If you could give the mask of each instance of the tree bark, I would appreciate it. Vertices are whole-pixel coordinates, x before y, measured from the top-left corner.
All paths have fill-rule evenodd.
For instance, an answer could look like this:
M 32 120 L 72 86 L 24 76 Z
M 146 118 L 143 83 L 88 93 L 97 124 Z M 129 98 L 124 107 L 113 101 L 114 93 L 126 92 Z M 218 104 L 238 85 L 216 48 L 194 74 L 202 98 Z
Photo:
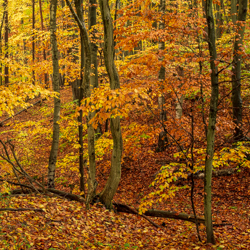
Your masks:
M 7 86 L 9 83 L 9 72 L 8 61 L 9 57 L 8 46 L 9 28 L 8 13 L 8 0 L 5 0 L 4 3 L 5 20 L 5 36 L 4 34 L 5 40 L 5 59 L 6 61 L 4 73 L 5 77 L 5 85 Z
M 165 76 L 165 66 L 163 65 L 161 65 L 159 72 L 158 79 L 161 83 L 162 94 L 161 92 L 158 98 L 158 103 L 160 111 L 160 122 L 162 126 L 166 120 L 166 111 L 164 107 L 165 101 L 163 90 L 164 86 Z M 161 131 L 159 135 L 158 144 L 156 151 L 159 152 L 163 152 L 166 148 L 167 141 L 168 141 L 166 132 L 165 131 Z M 160 0 L 160 11 L 162 14 L 162 19 L 159 24 L 159 29 L 162 30 L 163 30 L 165 26 L 164 22 L 165 4 L 165 0 Z M 160 38 L 159 42 L 158 43 L 158 47 L 160 54 L 165 48 L 165 42 Z M 164 59 L 164 57 L 162 55 L 159 59 L 159 61 L 163 61 Z
M 237 33 L 235 37 L 233 58 L 232 69 L 233 74 L 232 77 L 232 90 L 233 122 L 235 123 L 234 140 L 236 141 L 243 140 L 244 138 L 242 128 L 242 109 L 241 86 L 241 74 L 242 52 L 243 42 L 245 30 L 245 24 L 247 12 L 247 0 L 239 0 L 239 9 L 237 21 L 236 27 L 237 25 Z
M 34 86 L 35 83 L 35 73 L 34 69 L 35 57 L 35 37 L 34 33 L 35 27 L 35 0 L 32 0 L 32 27 L 33 31 L 32 40 L 32 60 L 33 64 L 32 77 L 32 82 Z
M 2 56 L 2 31 L 5 18 L 5 12 L 4 12 L 2 17 L 0 29 L 0 59 Z M 0 63 L 0 87 L 3 83 L 2 72 L 2 60 Z
M 149 209 L 143 214 L 146 216 L 162 218 L 168 218 L 180 220 L 187 221 L 195 223 L 195 219 L 194 215 L 187 214 L 170 211 L 166 211 L 153 209 Z M 133 214 L 137 214 L 139 210 L 133 211 L 135 209 L 132 209 L 128 206 L 124 204 L 116 203 L 114 203 L 115 208 L 117 212 L 129 213 Z M 204 218 L 198 217 L 197 218 L 197 222 L 200 223 L 204 224 L 205 222 Z
M 211 191 L 212 187 L 212 166 L 214 151 L 215 129 L 217 112 L 218 94 L 218 69 L 215 63 L 217 56 L 215 40 L 215 28 L 213 12 L 212 4 L 212 0 L 206 0 L 206 17 L 208 29 L 208 41 L 210 57 L 211 82 L 211 98 L 210 103 L 209 122 L 207 132 L 207 151 L 205 163 L 204 192 L 205 190 L 204 199 L 205 221 L 207 238 L 207 242 L 210 243 L 215 244 L 215 240 L 213 232 L 212 217 L 212 211 L 211 207 L 212 205 L 211 201 L 212 197 Z
M 41 23 L 41 28 L 43 32 L 44 30 L 43 15 L 42 8 L 42 4 L 41 0 L 39 0 L 40 15 Z M 50 87 L 48 85 L 48 74 L 46 73 L 44 73 L 44 83 L 46 88 Z M 45 62 L 46 60 L 46 52 L 44 48 L 43 53 L 43 58 Z
M 58 92 L 58 96 L 54 97 L 54 106 L 53 129 L 53 138 L 51 150 L 49 159 L 48 176 L 48 188 L 54 188 L 55 184 L 54 182 L 55 178 L 55 172 L 59 143 L 59 122 L 58 124 L 60 117 L 60 97 L 59 74 L 59 63 L 58 56 L 59 56 L 57 44 L 56 31 L 56 20 L 57 4 L 57 0 L 51 0 L 50 11 L 50 31 L 52 50 L 53 72 L 53 79 L 52 81 L 53 85 L 53 89 L 57 94 Z
M 108 209 L 112 208 L 112 200 L 115 194 L 119 184 L 121 176 L 121 162 L 123 146 L 121 129 L 120 124 L 120 117 L 110 118 L 110 127 L 113 139 L 113 149 L 111 163 L 111 169 L 109 177 L 105 186 L 103 190 L 100 195 L 100 200 Z M 108 75 L 110 82 L 110 86 L 112 90 L 116 89 L 120 87 L 119 77 L 115 66 L 114 59 L 115 53 L 114 46 L 113 29 L 113 25 L 109 7 L 108 0 L 99 0 L 100 7 L 104 28 L 104 56 L 105 64 Z
M 231 0 L 231 14 L 232 20 L 234 25 L 236 25 L 237 15 L 237 0 Z
M 90 42 L 83 18 L 82 0 L 75 0 L 75 4 L 77 13 L 75 13 L 69 1 L 70 0 L 66 0 L 67 4 L 70 8 L 71 12 L 79 26 L 81 38 L 81 76 L 80 97 L 79 104 L 80 106 L 83 99 L 83 97 L 90 97 L 91 93 L 90 79 L 91 65 L 91 47 Z M 94 137 L 95 135 L 93 127 L 89 122 L 93 115 L 89 112 L 87 119 L 88 143 L 89 167 L 88 190 L 86 202 L 87 206 L 92 200 L 95 195 L 95 191 L 97 184 L 95 177 L 96 168 L 95 157 L 95 141 Z M 82 136 L 83 138 L 82 129 L 82 114 L 80 111 L 79 123 L 80 121 L 79 130 L 79 138 L 81 147 L 80 150 L 80 167 L 79 165 L 81 175 L 80 180 L 80 189 L 84 192 L 84 182 L 83 159 L 83 145 Z M 84 69 L 84 80 L 82 74 Z

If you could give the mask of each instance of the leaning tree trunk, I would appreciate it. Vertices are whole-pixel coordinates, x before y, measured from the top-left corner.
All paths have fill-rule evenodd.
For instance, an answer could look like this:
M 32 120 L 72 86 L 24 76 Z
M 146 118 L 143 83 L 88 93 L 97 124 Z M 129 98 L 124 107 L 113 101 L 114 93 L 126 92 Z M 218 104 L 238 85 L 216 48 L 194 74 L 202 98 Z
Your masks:
M 70 8 L 71 12 L 79 26 L 81 38 L 81 73 L 84 68 L 84 80 L 81 75 L 80 97 L 80 101 L 85 97 L 90 97 L 91 93 L 90 81 L 91 63 L 91 47 L 86 27 L 84 21 L 83 17 L 82 0 L 75 0 L 75 4 L 77 13 L 76 14 L 69 0 L 66 0 L 67 4 Z M 88 190 L 86 202 L 87 206 L 92 200 L 95 195 L 95 191 L 97 184 L 95 177 L 96 168 L 95 159 L 95 142 L 94 137 L 95 135 L 94 130 L 91 124 L 89 124 L 90 119 L 93 117 L 91 113 L 89 113 L 87 119 L 88 144 L 89 166 Z M 80 185 L 83 190 L 84 182 L 83 184 L 84 176 L 83 167 L 84 166 L 80 165 L 81 181 Z M 80 143 L 82 143 L 82 127 L 79 127 L 79 135 Z M 80 151 L 80 161 L 82 156 L 83 151 Z M 85 55 L 83 59 L 84 53 Z
M 52 49 L 53 71 L 53 90 L 58 94 L 54 99 L 54 106 L 53 129 L 53 138 L 51 150 L 49 159 L 48 176 L 48 188 L 54 188 L 55 171 L 57 159 L 58 150 L 59 142 L 59 122 L 58 124 L 60 117 L 60 98 L 59 75 L 59 64 L 58 55 L 59 55 L 58 51 L 56 33 L 56 20 L 57 4 L 57 0 L 51 0 L 50 11 L 50 27 L 51 41 Z
M 110 126 L 113 139 L 113 149 L 111 163 L 111 171 L 109 177 L 105 186 L 103 190 L 100 195 L 100 199 L 104 205 L 108 208 L 112 208 L 112 200 L 115 194 L 119 184 L 121 176 L 121 163 L 123 144 L 122 140 L 122 136 L 120 124 L 120 117 L 110 118 Z M 115 68 L 114 57 L 115 53 L 114 46 L 113 29 L 113 25 L 109 7 L 108 0 L 99 0 L 100 7 L 104 28 L 104 57 L 106 69 L 109 77 L 111 89 L 115 89 L 120 88 L 119 78 L 116 67 Z
M 247 0 L 239 0 L 239 7 L 237 27 L 237 33 L 235 37 L 234 46 L 234 51 L 232 69 L 233 74 L 232 77 L 232 93 L 233 115 L 233 120 L 235 124 L 234 140 L 236 141 L 243 140 L 244 137 L 241 125 L 242 123 L 242 109 L 241 86 L 241 73 L 242 51 L 245 27 L 245 24 L 247 12 Z
M 215 66 L 215 61 L 217 57 L 215 39 L 216 34 L 215 29 L 214 19 L 212 5 L 212 0 L 206 0 L 206 15 L 208 30 L 208 41 L 210 56 L 211 81 L 211 98 L 210 103 L 209 122 L 207 132 L 207 151 L 205 163 L 204 192 L 205 190 L 204 198 L 205 220 L 207 238 L 207 242 L 210 243 L 215 244 L 215 240 L 213 232 L 212 217 L 211 201 L 212 177 L 212 165 L 214 152 L 215 130 L 217 112 L 218 94 L 218 69 L 216 65 Z

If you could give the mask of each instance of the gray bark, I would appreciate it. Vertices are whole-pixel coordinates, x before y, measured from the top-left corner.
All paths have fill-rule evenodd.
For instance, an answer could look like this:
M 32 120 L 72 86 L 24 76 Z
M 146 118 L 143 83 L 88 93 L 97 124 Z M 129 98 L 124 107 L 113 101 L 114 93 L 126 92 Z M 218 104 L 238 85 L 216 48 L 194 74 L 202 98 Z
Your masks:
M 231 14 L 232 20 L 234 25 L 236 25 L 237 15 L 237 5 L 236 7 L 237 3 L 237 0 L 231 0 Z
M 96 31 L 93 27 L 97 23 L 96 18 L 96 8 L 97 3 L 96 0 L 89 0 L 89 5 L 90 3 L 89 10 L 89 22 L 88 27 L 89 25 L 89 30 L 93 29 L 91 32 L 91 38 L 92 36 L 91 43 L 91 69 L 90 82 L 91 88 L 95 88 L 98 87 L 98 72 L 97 53 L 97 49 L 98 49 L 95 35 Z
M 247 7 L 248 1 L 246 0 L 239 0 L 239 9 L 237 21 L 237 33 L 235 37 L 233 58 L 232 69 L 233 74 L 232 77 L 232 93 L 233 115 L 233 120 L 236 126 L 234 134 L 234 141 L 243 140 L 243 137 L 244 139 L 242 128 L 241 129 L 242 121 L 242 109 L 241 86 L 241 66 L 242 60 L 241 49 L 242 49 L 245 30 L 245 24 L 247 12 Z
M 77 12 L 77 15 L 74 11 L 69 1 L 70 0 L 66 0 L 67 4 L 69 7 L 75 19 L 78 24 L 80 30 L 81 40 L 81 72 L 84 71 L 84 80 L 81 73 L 81 80 L 82 78 L 80 89 L 80 96 L 79 105 L 83 97 L 90 97 L 91 93 L 90 79 L 91 67 L 91 47 L 90 42 L 83 18 L 82 0 L 75 0 L 75 4 Z M 89 120 L 93 117 L 93 113 L 89 113 L 87 119 L 88 144 L 89 166 L 88 191 L 86 200 L 87 206 L 91 202 L 95 194 L 95 190 L 97 185 L 95 178 L 96 167 L 95 158 L 95 135 L 93 127 L 89 124 Z M 80 182 L 80 186 L 83 191 L 84 187 L 84 179 L 83 162 L 79 164 L 81 177 Z M 82 149 L 82 115 L 80 112 L 79 123 L 80 121 L 79 130 L 79 138 Z M 83 152 L 80 148 L 80 157 L 82 157 Z M 80 158 L 80 162 L 84 160 Z
M 221 9 L 222 11 L 222 6 L 218 4 L 216 4 L 216 27 L 217 25 L 216 30 L 216 37 L 217 39 L 221 38 L 222 34 L 222 27 L 223 23 Z
M 8 52 L 9 41 L 8 36 L 9 38 L 9 22 L 8 5 L 8 0 L 4 0 L 4 4 L 5 20 L 5 32 L 4 36 L 5 42 L 5 57 L 8 62 L 9 56 L 9 50 Z M 5 65 L 4 71 L 5 79 L 5 85 L 7 86 L 9 83 L 9 69 L 8 65 Z
M 0 29 L 0 59 L 2 56 L 2 32 L 5 16 L 5 12 L 4 12 L 2 17 Z M 3 83 L 2 74 L 2 62 L 0 62 L 0 87 Z
M 53 71 L 53 90 L 58 93 L 58 96 L 54 98 L 54 106 L 53 129 L 53 138 L 51 150 L 49 159 L 48 176 L 48 187 L 50 188 L 54 188 L 55 171 L 57 159 L 58 150 L 59 142 L 59 124 L 58 122 L 60 118 L 60 98 L 59 75 L 59 65 L 58 56 L 59 56 L 57 44 L 56 31 L 56 20 L 57 4 L 57 0 L 51 0 L 50 11 L 50 32 L 52 49 Z
M 158 103 L 160 111 L 160 121 L 163 126 L 164 122 L 165 120 L 166 122 L 166 111 L 164 107 L 165 102 L 164 93 L 163 94 L 162 92 L 158 98 Z M 158 144 L 156 151 L 159 152 L 165 151 L 167 142 L 168 141 L 166 132 L 165 131 L 161 131 L 159 135 Z M 158 78 L 159 81 L 162 82 L 162 89 L 163 89 L 165 78 L 165 68 L 162 64 L 161 66 Z M 160 12 L 162 13 L 162 17 L 164 15 L 165 11 L 165 0 L 160 0 Z M 165 42 L 160 38 L 158 45 L 159 52 L 165 49 Z M 163 30 L 165 26 L 164 21 L 160 21 L 159 25 L 159 29 L 161 29 Z M 162 57 L 158 59 L 161 61 L 165 60 L 164 59 L 164 57 Z
M 100 199 L 104 205 L 108 208 L 112 208 L 112 200 L 118 187 L 120 181 L 121 175 L 121 162 L 123 146 L 121 129 L 120 124 L 120 117 L 110 118 L 110 127 L 113 139 L 113 149 L 111 163 L 111 169 L 109 177 L 105 186 L 103 190 L 100 195 Z M 110 81 L 110 85 L 111 89 L 115 89 L 120 88 L 119 76 L 118 75 L 117 70 L 115 66 L 114 59 L 115 53 L 114 46 L 113 29 L 113 25 L 109 7 L 108 0 L 99 0 L 100 7 L 104 28 L 104 56 L 105 64 L 108 75 Z
M 212 4 L 212 0 L 206 0 L 206 15 L 208 30 L 208 41 L 210 56 L 211 83 L 211 98 L 210 103 L 209 122 L 207 132 L 207 151 L 205 163 L 204 191 L 204 199 L 205 221 L 207 238 L 207 242 L 210 243 L 215 244 L 215 240 L 213 232 L 211 201 L 212 197 L 211 191 L 212 189 L 212 165 L 214 153 L 215 128 L 216 122 L 217 111 L 218 95 L 219 94 L 218 87 L 218 69 L 215 63 L 217 56 L 215 40 L 215 28 L 213 12 Z

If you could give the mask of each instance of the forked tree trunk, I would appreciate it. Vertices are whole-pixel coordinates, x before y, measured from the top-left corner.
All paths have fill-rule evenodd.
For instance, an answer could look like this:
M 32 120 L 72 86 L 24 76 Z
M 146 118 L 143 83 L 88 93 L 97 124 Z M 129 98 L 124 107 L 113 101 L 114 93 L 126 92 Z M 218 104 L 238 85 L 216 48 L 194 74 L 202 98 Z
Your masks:
M 234 140 L 236 141 L 243 140 L 244 138 L 242 128 L 242 109 L 241 86 L 241 75 L 242 51 L 243 43 L 245 28 L 245 24 L 247 12 L 247 0 L 239 0 L 239 9 L 237 21 L 237 33 L 235 37 L 234 45 L 234 49 L 232 69 L 233 74 L 232 77 L 232 93 L 233 115 L 233 120 L 235 124 Z
M 80 98 L 79 103 L 83 100 L 83 97 L 90 97 L 91 93 L 90 81 L 91 63 L 91 47 L 90 42 L 83 18 L 83 11 L 82 7 L 83 1 L 81 0 L 75 0 L 75 4 L 77 13 L 76 14 L 71 5 L 69 0 L 66 0 L 68 6 L 78 25 L 80 30 L 81 40 L 81 73 L 84 69 L 84 80 L 82 74 L 81 75 Z M 86 199 L 86 204 L 89 205 L 95 195 L 95 191 L 97 184 L 95 177 L 96 168 L 95 159 L 95 135 L 93 127 L 89 123 L 90 119 L 93 117 L 92 113 L 89 113 L 87 119 L 88 144 L 89 166 L 88 191 Z M 83 151 L 80 148 L 80 175 L 81 173 L 80 182 L 80 186 L 81 190 L 84 190 L 84 177 L 83 164 L 81 164 Z M 79 123 L 80 121 L 79 130 L 79 138 L 82 149 L 82 136 L 83 138 L 82 129 L 82 115 L 80 111 Z
M 120 117 L 110 118 L 110 127 L 113 139 L 113 149 L 111 163 L 111 169 L 109 177 L 105 186 L 103 190 L 100 195 L 100 200 L 108 209 L 112 208 L 112 200 L 115 194 L 119 184 L 121 176 L 121 162 L 123 146 L 121 129 L 120 124 Z M 115 52 L 114 48 L 113 25 L 109 7 L 108 0 L 99 0 L 100 7 L 104 28 L 104 57 L 106 69 L 109 77 L 111 89 L 116 89 L 120 87 L 119 77 L 115 66 L 114 59 Z
M 48 176 L 48 188 L 54 188 L 55 171 L 57 159 L 59 143 L 59 122 L 58 124 L 60 117 L 60 98 L 59 75 L 59 66 L 58 55 L 59 55 L 58 51 L 56 33 L 56 20 L 57 4 L 57 0 L 51 0 L 50 11 L 50 28 L 51 40 L 52 50 L 53 72 L 53 77 L 52 81 L 53 85 L 53 90 L 58 93 L 58 97 L 54 97 L 54 106 L 53 129 L 53 137 L 52 146 L 49 159 Z
M 209 243 L 215 244 L 215 240 L 213 232 L 211 201 L 212 197 L 211 191 L 212 187 L 212 165 L 214 153 L 215 129 L 217 112 L 218 94 L 218 69 L 215 63 L 217 56 L 215 40 L 215 26 L 214 21 L 213 10 L 212 6 L 213 2 L 212 0 L 206 0 L 205 10 L 208 29 L 208 41 L 210 56 L 211 81 L 211 98 L 210 103 L 209 122 L 207 132 L 207 151 L 205 163 L 204 191 L 205 192 L 204 197 L 205 222 L 206 227 L 207 241 Z

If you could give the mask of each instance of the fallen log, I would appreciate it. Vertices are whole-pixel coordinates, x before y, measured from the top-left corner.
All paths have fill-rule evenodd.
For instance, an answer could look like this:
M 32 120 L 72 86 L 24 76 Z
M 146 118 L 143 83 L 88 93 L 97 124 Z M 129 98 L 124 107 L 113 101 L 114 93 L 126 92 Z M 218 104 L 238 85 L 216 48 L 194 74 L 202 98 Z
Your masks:
M 41 209 L 29 208 L 0 208 L 0 211 L 10 211 L 14 212 L 23 211 L 32 211 L 41 212 L 45 212 L 45 211 Z
M 51 188 L 47 188 L 49 189 L 44 189 L 49 192 L 57 195 L 61 197 L 65 198 L 69 200 L 75 200 L 73 201 L 83 202 L 84 204 L 85 200 L 82 196 L 74 194 L 69 193 L 55 189 Z
M 143 214 L 146 216 L 162 218 L 167 218 L 181 220 L 188 221 L 196 224 L 194 215 L 184 214 L 186 213 L 181 213 L 170 211 L 157 210 L 153 209 L 149 209 Z M 125 213 L 136 214 L 138 213 L 138 209 L 136 209 L 137 213 L 132 209 L 128 206 L 124 204 L 117 203 L 113 203 L 114 206 L 117 212 L 121 212 Z M 196 218 L 198 223 L 205 224 L 205 219 L 200 217 L 198 217 Z

